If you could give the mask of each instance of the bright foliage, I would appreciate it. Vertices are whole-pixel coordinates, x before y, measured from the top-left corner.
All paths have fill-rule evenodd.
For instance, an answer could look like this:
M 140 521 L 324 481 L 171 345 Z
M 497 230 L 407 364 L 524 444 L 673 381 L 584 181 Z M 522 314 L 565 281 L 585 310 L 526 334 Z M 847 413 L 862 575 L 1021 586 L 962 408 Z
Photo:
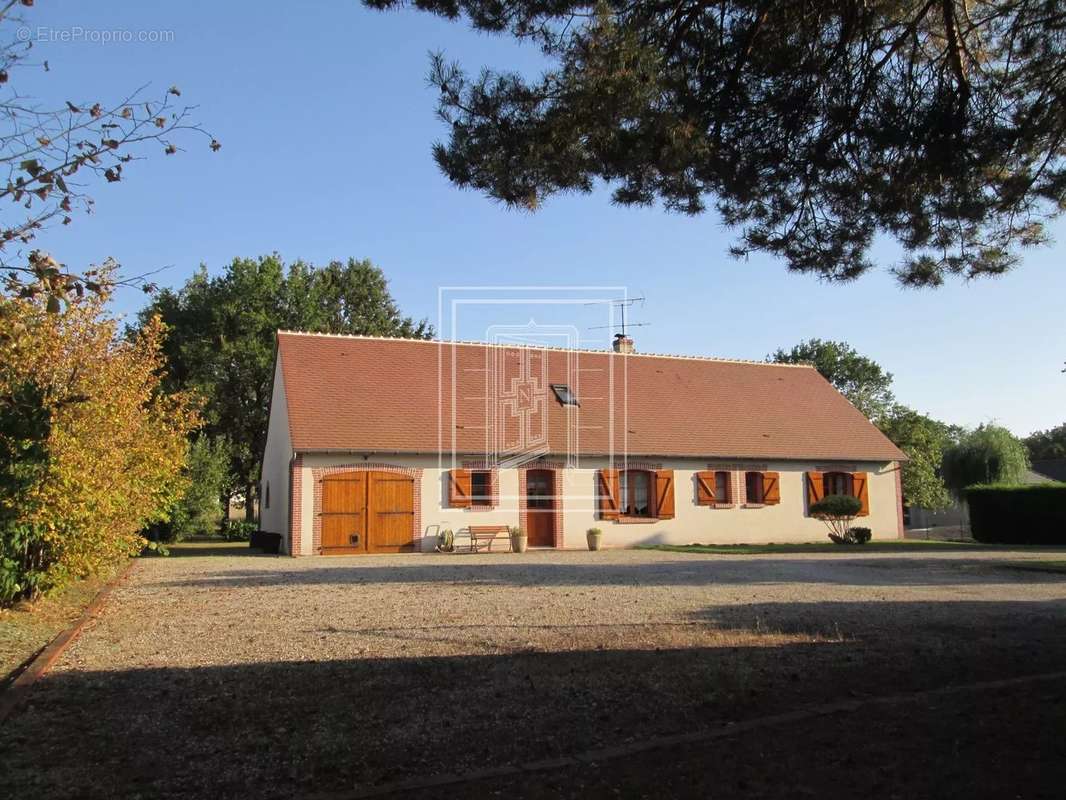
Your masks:
M 41 301 L 0 298 L 0 395 L 7 420 L 38 415 L 37 436 L 23 426 L 0 426 L 4 453 L 34 452 L 37 471 L 28 479 L 0 481 L 0 603 L 52 589 L 72 578 L 91 574 L 115 559 L 137 553 L 146 544 L 139 532 L 148 524 L 165 519 L 185 488 L 183 474 L 189 433 L 199 425 L 198 400 L 187 392 L 167 394 L 160 391 L 164 327 L 158 319 L 147 320 L 134 337 L 118 339 L 116 321 L 106 316 L 102 297 L 75 299 L 62 313 L 49 313 Z M 16 462 L 2 464 L 8 477 Z

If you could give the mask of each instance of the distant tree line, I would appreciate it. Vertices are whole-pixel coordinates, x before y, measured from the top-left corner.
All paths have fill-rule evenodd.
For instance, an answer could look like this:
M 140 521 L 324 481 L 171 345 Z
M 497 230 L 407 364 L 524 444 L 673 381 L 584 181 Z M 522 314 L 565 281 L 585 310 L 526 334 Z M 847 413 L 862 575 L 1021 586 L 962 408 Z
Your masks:
M 779 349 L 767 357 L 768 361 L 780 363 L 810 363 L 908 456 L 901 474 L 903 501 L 906 506 L 939 509 L 950 506 L 966 486 L 977 483 L 1019 482 L 1030 467 L 1029 453 L 1033 448 L 1034 437 L 1042 442 L 1046 439 L 1066 444 L 1066 426 L 1030 437 L 1025 444 L 1003 427 L 986 423 L 970 430 L 940 421 L 897 402 L 891 389 L 893 375 L 845 342 L 810 339 L 787 350 Z

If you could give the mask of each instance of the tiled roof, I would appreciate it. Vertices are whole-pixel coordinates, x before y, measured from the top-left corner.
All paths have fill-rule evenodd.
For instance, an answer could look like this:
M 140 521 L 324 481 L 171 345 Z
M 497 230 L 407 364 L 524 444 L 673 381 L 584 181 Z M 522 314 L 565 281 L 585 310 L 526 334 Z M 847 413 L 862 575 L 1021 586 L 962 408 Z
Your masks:
M 517 442 L 519 425 L 527 427 L 519 447 L 557 454 L 567 453 L 726 458 L 874 461 L 902 460 L 906 457 L 812 367 L 688 357 L 635 354 L 624 356 L 612 352 L 279 332 L 278 342 L 294 450 L 501 453 Z M 548 386 L 555 383 L 570 385 L 581 407 L 562 406 Z

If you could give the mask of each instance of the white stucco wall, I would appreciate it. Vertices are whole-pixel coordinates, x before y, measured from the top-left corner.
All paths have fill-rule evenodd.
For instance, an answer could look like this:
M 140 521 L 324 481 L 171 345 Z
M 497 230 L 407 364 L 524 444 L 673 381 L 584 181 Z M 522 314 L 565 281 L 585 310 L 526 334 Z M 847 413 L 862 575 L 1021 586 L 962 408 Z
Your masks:
M 577 467 L 563 469 L 563 547 L 584 549 L 586 529 L 596 526 L 604 531 L 604 546 L 618 547 L 648 544 L 805 542 L 826 540 L 825 524 L 805 515 L 805 471 L 818 470 L 864 471 L 868 473 L 870 514 L 855 523 L 872 528 L 874 538 L 898 538 L 898 504 L 895 464 L 890 462 L 750 462 L 750 469 L 764 469 L 780 473 L 780 504 L 762 507 L 718 509 L 695 505 L 695 473 L 706 468 L 714 459 L 653 459 L 664 468 L 675 470 L 675 518 L 636 523 L 599 520 L 595 502 L 596 470 L 610 466 L 608 458 L 587 458 Z M 436 455 L 393 455 L 377 453 L 366 456 L 372 462 L 422 469 L 421 498 L 422 550 L 432 551 L 438 527 L 457 530 L 472 524 L 519 524 L 519 471 L 515 469 L 498 471 L 499 505 L 491 510 L 452 508 L 447 505 L 447 471 L 452 464 L 440 462 Z M 312 555 L 314 487 L 313 468 L 364 463 L 363 454 L 319 454 L 303 455 L 302 480 L 302 554 Z
M 280 353 L 276 364 L 267 437 L 262 468 L 260 492 L 260 530 L 283 534 L 283 547 L 287 547 L 289 503 L 289 469 L 292 451 Z M 265 503 L 268 483 L 270 498 L 269 508 Z

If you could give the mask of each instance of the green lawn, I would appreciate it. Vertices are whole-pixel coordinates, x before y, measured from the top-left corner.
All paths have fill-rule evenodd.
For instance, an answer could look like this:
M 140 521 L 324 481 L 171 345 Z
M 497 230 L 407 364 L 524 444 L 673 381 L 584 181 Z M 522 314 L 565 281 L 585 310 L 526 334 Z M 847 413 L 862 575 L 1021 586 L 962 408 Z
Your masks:
M 838 553 L 844 555 L 852 555 L 870 552 L 922 551 L 924 552 L 946 550 L 955 551 L 996 550 L 1004 547 L 964 542 L 889 539 L 876 541 L 863 545 L 841 546 L 828 541 L 803 543 L 736 544 L 726 545 L 704 544 L 680 545 L 649 545 L 638 548 L 671 552 L 726 554 L 817 553 Z
M 23 602 L 10 609 L 0 609 L 0 691 L 7 684 L 13 671 L 74 622 L 102 588 L 126 563 L 122 562 L 106 570 L 100 575 L 77 581 L 61 590 L 32 602 Z
M 1003 565 L 1009 568 L 1028 571 L 1066 574 L 1066 560 L 1049 560 L 1045 561 L 1015 562 L 1008 562 Z

